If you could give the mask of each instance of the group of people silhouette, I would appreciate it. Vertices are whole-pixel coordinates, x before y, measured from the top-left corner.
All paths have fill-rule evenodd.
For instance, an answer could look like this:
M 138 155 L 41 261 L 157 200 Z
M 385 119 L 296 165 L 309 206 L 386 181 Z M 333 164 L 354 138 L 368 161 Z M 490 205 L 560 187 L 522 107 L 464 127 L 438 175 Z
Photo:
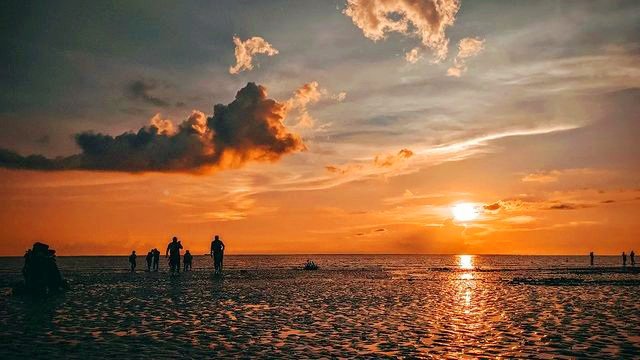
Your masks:
M 173 237 L 171 242 L 167 246 L 165 256 L 168 260 L 169 267 L 172 274 L 176 274 L 180 272 L 181 264 L 181 252 L 183 246 L 177 237 Z M 214 261 L 214 274 L 218 275 L 222 274 L 223 261 L 225 245 L 216 234 L 211 243 L 210 254 Z M 159 271 L 160 252 L 156 247 L 148 252 L 145 259 L 147 264 L 147 271 Z M 182 257 L 183 263 L 183 272 L 192 270 L 193 256 L 187 249 Z M 137 264 L 137 255 L 135 250 L 129 255 L 130 272 L 135 272 Z
M 635 266 L 636 262 L 635 261 L 635 253 L 632 249 L 629 255 L 631 266 Z M 625 266 L 626 268 L 627 262 L 627 254 L 623 251 L 621 257 L 622 255 L 622 260 L 623 266 Z M 590 255 L 590 265 L 594 266 L 594 261 L 595 257 L 594 252 L 590 252 L 589 257 Z

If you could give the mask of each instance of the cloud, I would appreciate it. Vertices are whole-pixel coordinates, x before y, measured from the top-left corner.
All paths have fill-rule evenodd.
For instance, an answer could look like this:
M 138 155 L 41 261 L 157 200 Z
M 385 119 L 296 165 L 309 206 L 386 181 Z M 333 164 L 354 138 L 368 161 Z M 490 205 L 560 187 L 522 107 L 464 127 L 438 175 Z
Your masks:
M 515 216 L 504 219 L 503 221 L 510 224 L 525 224 L 533 222 L 537 219 L 536 218 L 532 216 L 525 215 L 521 215 L 519 216 Z
M 166 107 L 170 106 L 169 102 L 163 99 L 158 97 L 151 94 L 152 91 L 157 89 L 159 87 L 155 81 L 143 80 L 137 80 L 131 82 L 126 86 L 125 91 L 128 97 L 134 100 L 139 100 L 152 105 L 160 107 Z
M 245 87 L 238 92 L 234 101 L 227 105 L 219 104 L 215 106 L 213 116 L 208 118 L 204 113 L 194 110 L 190 116 L 175 128 L 171 122 L 156 115 L 151 120 L 151 124 L 134 132 L 127 132 L 115 137 L 99 133 L 85 132 L 75 135 L 76 144 L 83 150 L 79 154 L 51 159 L 38 155 L 22 156 L 10 150 L 0 149 L 0 167 L 22 169 L 47 170 L 69 170 L 78 169 L 135 172 L 153 171 L 174 172 L 195 172 L 207 169 L 226 169 L 239 167 L 250 161 L 274 161 L 286 154 L 306 149 L 300 137 L 288 131 L 282 123 L 287 113 L 286 105 L 267 98 L 266 88 L 249 82 Z
M 401 149 L 397 154 L 393 155 L 376 156 L 374 159 L 374 164 L 379 167 L 391 167 L 399 162 L 409 158 L 414 155 L 413 151 L 406 149 Z
M 562 204 L 557 204 L 549 206 L 548 209 L 551 210 L 572 210 L 585 207 L 587 206 L 573 204 L 567 203 L 560 203 Z
M 342 92 L 335 94 L 329 94 L 328 90 L 320 87 L 318 81 L 312 81 L 303 85 L 295 91 L 291 98 L 285 102 L 287 112 L 288 111 L 295 110 L 297 113 L 296 124 L 293 126 L 310 128 L 314 126 L 315 120 L 308 112 L 308 106 L 315 104 L 322 100 L 324 98 L 330 98 L 338 102 L 346 100 L 347 92 Z
M 491 211 L 496 211 L 500 209 L 502 207 L 500 202 L 499 201 L 491 204 L 488 204 L 483 206 L 483 209 Z
M 484 46 L 485 40 L 476 38 L 465 38 L 459 41 L 458 48 L 458 53 L 454 59 L 454 65 L 447 70 L 447 76 L 460 77 L 467 69 L 466 60 L 477 55 L 484 50 Z
M 228 69 L 231 74 L 237 74 L 242 71 L 247 70 L 252 70 L 253 68 L 252 59 L 253 61 L 253 55 L 260 54 L 264 54 L 268 56 L 273 56 L 279 53 L 277 49 L 276 49 L 264 39 L 260 37 L 253 37 L 248 39 L 243 42 L 239 37 L 234 36 L 233 41 L 235 45 L 235 52 L 236 64 Z
M 404 165 L 405 161 L 414 155 L 413 151 L 405 148 L 394 154 L 379 155 L 375 156 L 371 162 L 365 163 L 349 163 L 341 166 L 333 165 L 328 165 L 324 167 L 328 172 L 341 175 L 350 174 L 356 174 L 359 176 L 366 176 L 387 175 Z
M 413 64 L 415 64 L 421 57 L 420 52 L 419 54 L 419 49 L 420 48 L 416 47 L 414 48 L 405 54 L 405 60 L 410 63 Z
M 520 179 L 524 182 L 546 184 L 556 182 L 560 180 L 566 180 L 571 178 L 574 180 L 589 178 L 598 179 L 606 179 L 607 176 L 613 175 L 613 172 L 605 169 L 587 168 L 571 168 L 567 169 L 540 171 L 527 174 Z
M 313 81 L 305 84 L 294 92 L 293 96 L 285 103 L 288 110 L 294 109 L 298 111 L 297 122 L 295 126 L 308 127 L 313 127 L 315 121 L 308 112 L 307 105 L 317 103 L 327 93 L 325 89 L 320 89 L 317 81 Z
M 333 95 L 330 97 L 338 102 L 342 102 L 346 99 L 347 95 L 347 93 L 345 92 L 340 92 L 338 93 Z
M 375 41 L 385 38 L 387 33 L 395 32 L 418 37 L 424 47 L 431 49 L 434 54 L 434 61 L 439 62 L 446 58 L 449 39 L 445 35 L 446 28 L 454 23 L 460 4 L 460 0 L 347 0 L 347 6 L 343 13 L 351 18 L 354 24 L 363 31 L 364 36 Z
M 523 182 L 549 183 L 558 181 L 558 178 L 561 173 L 558 171 L 548 171 L 550 172 L 545 172 L 531 173 L 524 176 L 521 180 Z

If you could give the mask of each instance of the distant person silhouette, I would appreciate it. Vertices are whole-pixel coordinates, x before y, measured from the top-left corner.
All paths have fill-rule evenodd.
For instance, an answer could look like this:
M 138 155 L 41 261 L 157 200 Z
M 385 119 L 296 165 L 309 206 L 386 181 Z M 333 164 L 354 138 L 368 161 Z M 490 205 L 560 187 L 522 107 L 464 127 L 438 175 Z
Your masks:
M 183 247 L 179 240 L 178 242 L 177 237 L 173 237 L 172 242 L 168 244 L 165 256 L 170 258 L 169 259 L 170 271 L 173 273 L 180 273 L 180 251 Z
M 129 261 L 131 269 L 131 272 L 135 272 L 136 266 L 136 260 L 137 256 L 135 251 L 132 251 L 131 255 L 129 257 Z
M 590 252 L 590 265 L 593 266 L 594 264 L 594 252 Z
M 183 269 L 186 273 L 186 271 L 190 271 L 192 267 L 192 263 L 193 257 L 189 250 L 186 250 L 183 261 L 184 263 L 184 267 Z
M 211 243 L 211 255 L 214 261 L 214 274 L 218 274 L 218 275 L 222 273 L 223 261 L 224 251 L 225 247 L 224 243 L 220 240 L 218 235 L 215 235 L 214 239 Z
M 152 251 L 154 250 L 152 250 L 148 252 L 145 259 L 147 264 L 147 271 L 150 272 L 151 270 L 153 259 L 153 255 Z
M 155 248 L 152 250 L 153 258 L 153 269 L 154 271 L 158 271 L 159 270 L 160 252 L 157 248 Z
M 631 266 L 635 266 L 635 254 L 633 250 L 630 253 L 630 258 Z
M 624 266 L 626 267 L 627 260 L 627 256 L 625 252 L 623 251 L 622 255 L 623 265 Z

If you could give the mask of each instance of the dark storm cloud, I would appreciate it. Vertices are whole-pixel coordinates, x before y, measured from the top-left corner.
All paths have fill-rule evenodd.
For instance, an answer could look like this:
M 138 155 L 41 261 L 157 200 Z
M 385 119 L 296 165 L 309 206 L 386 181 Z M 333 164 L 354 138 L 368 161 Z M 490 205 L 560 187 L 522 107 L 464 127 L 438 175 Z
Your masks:
M 238 92 L 234 101 L 227 105 L 217 104 L 213 116 L 208 118 L 201 112 L 195 111 L 175 129 L 170 121 L 154 117 L 151 124 L 134 132 L 129 132 L 116 136 L 90 132 L 76 133 L 75 140 L 81 150 L 79 154 L 51 159 L 40 155 L 23 156 L 7 149 L 0 149 L 0 167 L 19 169 L 50 170 L 73 170 L 78 169 L 134 172 L 153 171 L 178 171 L 193 172 L 209 169 L 223 169 L 239 167 L 248 161 L 275 161 L 285 154 L 306 149 L 298 135 L 288 132 L 283 123 L 287 106 L 268 98 L 264 87 L 249 82 L 245 87 Z
M 171 104 L 167 101 L 151 94 L 151 92 L 157 89 L 159 87 L 155 81 L 141 80 L 136 80 L 129 83 L 126 87 L 125 91 L 128 97 L 135 100 L 139 100 L 155 106 L 163 107 L 167 107 Z

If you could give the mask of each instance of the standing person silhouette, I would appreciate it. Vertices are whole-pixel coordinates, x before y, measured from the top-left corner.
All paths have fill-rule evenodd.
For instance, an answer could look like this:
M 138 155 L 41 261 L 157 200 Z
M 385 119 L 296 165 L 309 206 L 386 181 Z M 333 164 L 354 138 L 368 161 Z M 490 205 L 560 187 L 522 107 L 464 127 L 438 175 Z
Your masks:
M 165 257 L 169 257 L 170 272 L 174 273 L 180 273 L 180 249 L 183 249 L 182 244 L 178 241 L 177 237 L 173 237 L 172 242 L 168 244 L 166 251 Z
M 633 250 L 630 253 L 630 258 L 631 266 L 635 266 L 635 254 Z
M 214 239 L 211 243 L 211 255 L 214 261 L 214 274 L 218 275 L 222 273 L 223 261 L 224 251 L 225 247 L 224 243 L 220 240 L 218 235 L 215 235 Z
M 186 250 L 183 261 L 184 265 L 183 271 L 186 272 L 186 271 L 190 271 L 192 268 L 192 263 L 193 257 L 189 250 Z
M 158 271 L 159 270 L 160 252 L 157 248 L 155 248 L 152 250 L 153 258 L 153 269 L 154 271 Z
M 622 255 L 623 265 L 625 268 L 626 266 L 627 260 L 627 256 L 625 252 L 623 251 Z
M 145 259 L 147 264 L 147 271 L 149 272 L 151 271 L 153 256 L 153 252 L 151 251 L 150 250 L 147 254 Z
M 594 264 L 594 252 L 590 252 L 590 265 L 593 266 Z
M 131 272 L 135 272 L 136 264 L 136 260 L 137 256 L 135 251 L 132 251 L 131 255 L 129 256 L 129 260 Z

